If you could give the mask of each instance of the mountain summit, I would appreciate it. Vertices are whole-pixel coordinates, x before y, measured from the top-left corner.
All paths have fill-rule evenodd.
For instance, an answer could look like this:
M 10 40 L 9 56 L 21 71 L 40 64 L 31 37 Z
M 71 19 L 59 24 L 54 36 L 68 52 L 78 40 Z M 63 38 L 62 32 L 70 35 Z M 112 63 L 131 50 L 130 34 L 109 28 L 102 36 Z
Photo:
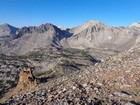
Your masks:
M 20 28 L 15 32 L 14 30 L 15 37 L 1 37 L 0 44 L 0 98 L 3 97 L 0 101 L 0 104 L 12 105 L 21 104 L 42 105 L 46 104 L 50 105 L 57 104 L 55 105 L 61 104 L 86 105 L 115 105 L 113 104 L 122 105 L 135 105 L 139 104 L 140 88 L 140 77 L 139 79 L 140 71 L 140 53 L 140 34 L 139 23 L 133 24 L 132 27 L 113 27 L 106 25 L 103 22 L 91 20 L 79 26 L 75 27 L 71 29 L 61 29 L 56 26 L 52 24 L 43 24 L 39 26 L 32 26 Z M 6 24 L 1 26 L 1 29 L 12 30 L 12 28 Z M 12 35 L 11 31 L 6 31 L 7 33 L 0 33 L 5 36 Z
M 131 26 L 130 24 L 130 27 L 139 27 L 140 29 L 140 23 L 135 22 L 135 24 L 134 22 Z
M 101 22 L 97 21 L 94 21 L 92 20 L 85 23 L 84 24 L 77 27 L 71 29 L 70 32 L 73 35 L 70 37 L 66 39 L 68 40 L 62 41 L 62 45 L 66 45 L 64 46 L 68 48 L 85 49 L 90 49 L 92 54 L 95 55 L 92 53 L 96 51 L 94 50 L 98 50 L 97 56 L 98 55 L 102 55 L 103 51 L 108 53 L 108 51 L 112 51 L 109 53 L 120 52 L 129 49 L 133 46 L 139 42 L 139 37 L 140 31 L 138 30 L 134 30 L 138 28 L 124 27 L 112 27 L 108 26 Z M 67 45 L 69 46 L 66 46 Z
M 16 28 L 6 23 L 1 25 L 0 26 L 0 36 L 4 36 L 15 35 L 17 30 L 19 29 L 17 28 Z
M 85 23 L 79 26 L 73 28 L 69 31 L 75 35 L 90 27 L 101 28 L 107 26 L 105 24 L 99 21 L 91 20 L 89 21 L 88 21 Z
M 103 51 L 107 53 L 109 52 L 114 54 L 116 52 L 121 52 L 130 48 L 139 43 L 140 32 L 137 28 L 139 25 L 139 23 L 136 23 L 131 26 L 138 26 L 136 27 L 113 27 L 106 25 L 103 23 L 99 21 L 95 20 L 91 20 L 79 26 L 69 29 L 63 30 L 54 25 L 50 24 L 43 24 L 39 26 L 34 26 L 24 27 L 20 29 L 14 28 L 14 27 L 7 24 L 1 25 L 0 28 L 0 35 L 13 35 L 16 33 L 17 38 L 14 39 L 9 41 L 5 41 L 0 48 L 0 52 L 4 53 L 5 54 L 14 54 L 23 55 L 35 50 L 35 49 L 46 48 L 49 46 L 52 46 L 56 48 L 60 48 L 65 49 L 69 48 L 89 50 L 94 55 L 95 50 L 99 50 L 97 51 L 97 55 L 102 55 Z

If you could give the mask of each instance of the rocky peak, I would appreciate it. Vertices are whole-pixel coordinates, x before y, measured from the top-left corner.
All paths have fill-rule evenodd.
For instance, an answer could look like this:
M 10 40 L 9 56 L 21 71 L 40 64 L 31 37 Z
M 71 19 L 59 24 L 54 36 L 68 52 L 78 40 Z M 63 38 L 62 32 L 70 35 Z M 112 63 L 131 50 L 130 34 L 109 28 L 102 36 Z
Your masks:
M 4 23 L 0 25 L 2 27 L 13 27 L 13 26 L 7 23 Z
M 25 27 L 21 28 L 17 33 L 19 35 L 27 34 L 38 33 L 43 33 L 49 30 L 56 31 L 54 30 L 58 30 L 59 29 L 55 26 L 51 24 L 47 23 L 45 24 L 43 24 L 37 27 L 38 26 L 33 26 Z
M 69 29 L 64 26 L 60 26 L 59 29 L 64 30 L 66 30 Z
M 140 23 L 135 22 L 135 24 L 134 22 L 131 26 L 130 24 L 130 27 L 136 27 L 140 28 Z
M 5 23 L 0 26 L 11 26 L 7 23 Z
M 97 20 L 91 20 L 87 22 L 82 25 L 82 27 L 91 27 L 95 26 L 98 27 L 102 27 L 107 26 L 105 24 Z
M 103 23 L 99 21 L 95 20 L 91 20 L 85 23 L 80 26 L 73 28 L 69 31 L 72 33 L 74 33 L 74 35 L 79 33 L 87 29 L 88 29 L 92 28 L 90 29 L 95 30 L 97 31 L 98 29 L 102 29 L 107 26 Z
M 17 30 L 19 29 L 17 28 L 12 26 L 6 23 L 5 23 L 1 25 L 0 26 L 0 36 L 14 35 L 15 35 Z
M 85 23 L 91 25 L 95 25 L 104 24 L 97 20 L 90 20 L 87 22 Z

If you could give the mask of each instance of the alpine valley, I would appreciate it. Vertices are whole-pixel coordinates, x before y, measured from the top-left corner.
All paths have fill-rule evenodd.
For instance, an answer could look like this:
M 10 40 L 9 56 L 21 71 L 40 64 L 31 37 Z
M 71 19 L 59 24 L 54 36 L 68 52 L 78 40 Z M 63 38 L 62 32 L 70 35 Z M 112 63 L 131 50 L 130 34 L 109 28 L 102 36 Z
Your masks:
M 112 27 L 105 24 L 99 21 L 91 20 L 83 24 L 73 28 L 66 28 L 58 27 L 54 25 L 49 23 L 38 26 L 31 26 L 27 27 L 17 28 L 8 24 L 4 24 L 0 25 L 0 103 L 3 105 L 139 105 L 140 103 L 140 23 L 134 23 L 127 27 L 122 26 L 120 27 Z

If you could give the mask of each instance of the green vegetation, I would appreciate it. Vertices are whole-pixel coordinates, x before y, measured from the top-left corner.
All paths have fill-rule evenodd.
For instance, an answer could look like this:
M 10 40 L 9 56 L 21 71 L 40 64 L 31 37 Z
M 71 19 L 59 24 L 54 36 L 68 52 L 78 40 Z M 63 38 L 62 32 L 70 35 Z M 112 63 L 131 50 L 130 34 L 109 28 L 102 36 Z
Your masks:
M 48 70 L 48 71 L 41 72 L 36 75 L 37 78 L 43 78 L 41 77 L 45 78 L 44 77 L 46 78 L 53 77 L 53 71 L 52 70 Z
M 23 60 L 28 58 L 25 56 L 9 56 L 2 54 L 0 56 L 1 61 L 2 60 L 6 60 L 10 61 L 17 60 Z
M 71 62 L 67 60 L 63 60 L 61 64 L 59 65 L 64 66 L 68 66 L 73 64 Z
M 84 50 L 80 50 L 79 53 L 80 55 L 84 56 L 88 53 Z

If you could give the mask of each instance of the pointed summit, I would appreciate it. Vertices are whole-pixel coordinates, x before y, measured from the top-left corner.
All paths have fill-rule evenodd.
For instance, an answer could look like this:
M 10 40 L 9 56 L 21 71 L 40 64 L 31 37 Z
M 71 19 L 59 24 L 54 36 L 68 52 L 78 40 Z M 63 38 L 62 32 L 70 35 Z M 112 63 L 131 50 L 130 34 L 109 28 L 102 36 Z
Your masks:
M 105 24 L 97 20 L 90 20 L 83 24 L 84 28 L 86 26 L 105 26 Z
M 4 36 L 15 35 L 18 28 L 12 26 L 7 23 L 3 23 L 5 24 L 0 25 L 0 36 Z
M 75 35 L 83 31 L 88 29 L 93 28 L 93 30 L 96 29 L 100 28 L 100 29 L 105 27 L 108 26 L 103 23 L 97 20 L 90 20 L 85 23 L 77 27 L 73 28 L 72 28 L 70 32 L 74 34 Z
M 86 23 L 96 24 L 100 24 L 101 22 L 98 20 L 90 20 Z
M 0 25 L 0 27 L 6 28 L 7 27 L 14 27 L 10 25 L 7 23 L 3 23 L 5 24 Z
M 0 25 L 0 27 L 7 28 L 5 27 L 10 28 L 17 28 L 7 23 L 3 23 L 5 24 Z
M 140 29 L 140 23 L 136 22 L 131 25 L 129 26 L 132 27 L 139 27 Z
M 4 23 L 4 24 L 1 25 L 3 26 L 9 26 L 9 24 L 8 23 Z

